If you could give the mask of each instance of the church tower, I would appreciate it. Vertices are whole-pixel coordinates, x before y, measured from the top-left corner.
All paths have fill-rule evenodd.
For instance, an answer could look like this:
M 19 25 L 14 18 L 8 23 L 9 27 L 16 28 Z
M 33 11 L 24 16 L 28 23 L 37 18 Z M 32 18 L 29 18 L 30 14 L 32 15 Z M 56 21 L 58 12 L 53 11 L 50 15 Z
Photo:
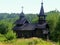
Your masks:
M 42 0 L 41 5 L 41 7 L 40 12 L 38 18 L 39 16 L 39 21 L 38 21 L 40 25 L 41 22 L 41 24 L 45 22 L 46 15 L 44 13 L 43 2 L 43 0 Z

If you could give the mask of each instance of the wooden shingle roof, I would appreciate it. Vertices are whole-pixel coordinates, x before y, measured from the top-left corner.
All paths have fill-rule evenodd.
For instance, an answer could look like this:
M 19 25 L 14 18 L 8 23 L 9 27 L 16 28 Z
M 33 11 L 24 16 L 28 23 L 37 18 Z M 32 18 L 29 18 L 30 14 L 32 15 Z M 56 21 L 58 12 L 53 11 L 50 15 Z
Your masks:
M 36 24 L 36 28 L 42 29 L 46 29 L 46 27 L 47 23 L 42 23 L 44 24 Z
M 15 30 L 34 30 L 35 29 L 35 25 L 33 24 L 24 24 L 23 26 L 19 27 L 15 26 L 14 29 Z
M 21 19 L 20 19 L 15 22 L 15 24 L 23 24 L 27 21 L 29 23 L 26 19 L 25 17 Z

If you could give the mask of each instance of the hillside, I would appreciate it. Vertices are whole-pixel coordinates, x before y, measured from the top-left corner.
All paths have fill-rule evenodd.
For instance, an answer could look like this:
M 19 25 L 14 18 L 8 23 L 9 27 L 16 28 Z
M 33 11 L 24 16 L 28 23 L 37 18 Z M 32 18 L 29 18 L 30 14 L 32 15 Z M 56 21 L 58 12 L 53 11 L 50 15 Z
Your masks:
M 39 38 L 30 38 L 26 39 L 22 38 L 20 39 L 18 39 L 13 42 L 8 42 L 10 43 L 6 42 L 2 43 L 0 41 L 0 45 L 60 45 L 53 42 L 49 41 L 47 41 L 43 40 Z

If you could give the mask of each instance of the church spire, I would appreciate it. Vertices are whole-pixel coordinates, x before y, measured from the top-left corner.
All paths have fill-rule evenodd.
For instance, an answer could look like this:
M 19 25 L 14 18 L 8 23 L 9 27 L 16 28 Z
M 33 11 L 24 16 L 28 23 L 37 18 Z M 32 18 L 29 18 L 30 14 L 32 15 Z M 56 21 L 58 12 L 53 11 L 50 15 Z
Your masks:
M 41 2 L 41 7 L 39 15 L 39 23 L 43 23 L 45 21 L 45 17 L 43 5 L 43 0 Z
M 40 16 L 44 15 L 44 11 L 43 4 L 43 0 L 42 0 L 41 5 L 40 14 L 38 15 L 42 15 Z

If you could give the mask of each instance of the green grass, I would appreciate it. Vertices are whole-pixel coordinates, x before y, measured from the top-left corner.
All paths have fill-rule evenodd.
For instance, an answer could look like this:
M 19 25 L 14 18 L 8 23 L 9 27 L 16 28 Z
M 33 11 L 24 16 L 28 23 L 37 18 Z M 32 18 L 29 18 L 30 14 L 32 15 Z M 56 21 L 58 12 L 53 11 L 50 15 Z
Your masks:
M 26 39 L 23 38 L 14 40 L 5 42 L 2 43 L 1 41 L 0 45 L 55 45 L 53 44 L 58 45 L 60 44 L 58 43 L 56 44 L 50 41 L 43 40 L 39 38 L 30 38 Z

